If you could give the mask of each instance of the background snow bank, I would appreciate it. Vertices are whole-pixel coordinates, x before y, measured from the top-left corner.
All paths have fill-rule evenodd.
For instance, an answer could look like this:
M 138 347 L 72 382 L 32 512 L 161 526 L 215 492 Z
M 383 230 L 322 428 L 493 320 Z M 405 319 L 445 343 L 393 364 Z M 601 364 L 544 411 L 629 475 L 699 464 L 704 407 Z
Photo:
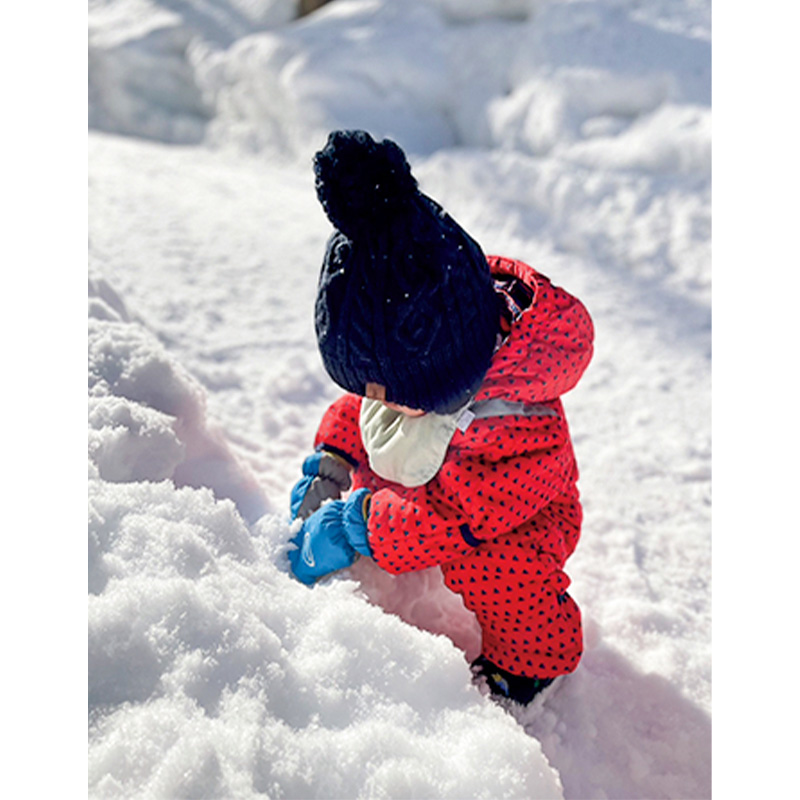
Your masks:
M 451 2 L 444 0 L 339 0 L 288 26 L 295 12 L 292 2 L 266 4 L 259 13 L 244 14 L 240 4 L 171 3 L 166 0 L 112 0 L 99 4 L 90 27 L 90 125 L 105 130 L 183 143 L 204 142 L 305 160 L 330 129 L 362 126 L 377 136 L 389 135 L 411 152 L 424 153 L 455 145 L 513 148 L 537 155 L 556 151 L 569 158 L 633 165 L 646 154 L 614 145 L 606 156 L 606 141 L 636 125 L 653 127 L 655 137 L 663 125 L 681 127 L 685 148 L 706 154 L 710 97 L 710 17 L 705 2 L 694 5 L 696 20 L 688 32 L 670 28 L 669 3 L 660 15 L 632 0 Z M 662 152 L 662 169 L 677 160 L 685 170 L 699 160 Z M 686 6 L 675 4 L 672 17 L 687 27 Z M 592 143 L 571 153 L 574 144 Z
M 89 79 L 89 125 L 98 129 L 167 141 L 196 142 L 203 138 L 206 124 L 214 113 L 203 97 L 195 77 L 199 46 L 227 47 L 235 40 L 250 33 L 283 24 L 296 17 L 297 0 L 90 0 L 88 51 Z
M 274 152 L 305 158 L 316 141 L 332 128 L 362 126 L 379 136 L 389 135 L 412 152 L 423 153 L 455 145 L 512 148 L 539 155 L 556 150 L 568 157 L 572 143 L 593 140 L 595 150 L 601 149 L 603 135 L 617 135 L 660 109 L 661 117 L 673 115 L 701 149 L 708 138 L 703 124 L 710 102 L 710 48 L 707 39 L 680 36 L 637 20 L 635 4 L 542 2 L 522 23 L 492 18 L 473 25 L 456 24 L 439 4 L 416 0 L 400 3 L 350 0 L 334 3 L 292 27 L 244 38 L 226 51 L 209 52 L 197 65 L 197 79 L 214 111 L 208 130 L 209 141 Z M 691 105 L 698 120 L 691 122 L 670 106 Z M 399 25 L 408 33 L 401 38 L 395 36 Z

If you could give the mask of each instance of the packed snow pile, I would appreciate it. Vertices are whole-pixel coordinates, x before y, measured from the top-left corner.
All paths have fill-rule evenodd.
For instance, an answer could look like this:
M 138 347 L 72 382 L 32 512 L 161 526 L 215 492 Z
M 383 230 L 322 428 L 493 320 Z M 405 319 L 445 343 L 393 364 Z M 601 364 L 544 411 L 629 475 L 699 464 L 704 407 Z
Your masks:
M 94 796 L 304 797 L 503 796 L 561 798 L 560 782 L 535 741 L 470 685 L 466 660 L 447 638 L 424 633 L 357 597 L 355 583 L 335 579 L 310 591 L 287 575 L 288 523 L 272 515 L 250 530 L 231 501 L 216 499 L 211 489 L 175 488 L 193 441 L 202 431 L 197 419 L 203 401 L 196 384 L 166 357 L 160 345 L 128 315 L 108 283 L 95 281 L 90 310 L 89 698 L 91 719 L 90 782 Z
M 697 798 L 710 797 L 710 4 L 705 0 L 336 0 L 300 19 L 294 0 L 91 0 L 89 8 L 90 211 L 89 352 L 89 781 L 91 797 L 330 797 Z M 335 127 L 360 127 L 395 139 L 407 150 L 422 190 L 434 197 L 490 252 L 523 259 L 584 300 L 595 321 L 597 353 L 581 384 L 564 398 L 579 462 L 585 517 L 582 542 L 566 567 L 584 614 L 586 651 L 580 668 L 525 710 L 499 708 L 471 684 L 468 663 L 480 650 L 480 631 L 458 597 L 446 591 L 438 569 L 392 578 L 366 559 L 310 589 L 288 575 L 288 497 L 323 411 L 339 394 L 322 369 L 313 332 L 313 301 L 329 225 L 315 197 L 309 158 Z

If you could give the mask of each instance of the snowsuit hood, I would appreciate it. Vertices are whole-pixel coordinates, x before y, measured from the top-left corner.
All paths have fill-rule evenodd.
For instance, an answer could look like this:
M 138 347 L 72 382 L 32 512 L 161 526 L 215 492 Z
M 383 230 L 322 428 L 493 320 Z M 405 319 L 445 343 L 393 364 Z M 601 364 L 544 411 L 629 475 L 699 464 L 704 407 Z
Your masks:
M 482 386 L 475 398 L 476 402 L 499 397 L 518 402 L 537 403 L 558 398 L 575 387 L 590 362 L 593 352 L 594 329 L 589 313 L 579 300 L 563 290 L 553 286 L 550 280 L 523 262 L 499 257 L 488 258 L 492 274 L 513 276 L 520 279 L 533 290 L 533 300 L 496 354 Z

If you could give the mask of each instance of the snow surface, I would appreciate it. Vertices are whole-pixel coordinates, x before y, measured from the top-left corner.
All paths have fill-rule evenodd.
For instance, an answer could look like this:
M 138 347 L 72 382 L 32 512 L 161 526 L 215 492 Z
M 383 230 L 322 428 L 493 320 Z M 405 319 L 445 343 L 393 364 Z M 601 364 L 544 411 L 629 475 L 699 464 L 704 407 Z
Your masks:
M 704 798 L 711 794 L 710 65 L 710 4 L 702 0 L 548 2 L 339 0 L 298 21 L 291 2 L 98 0 L 89 5 L 89 788 L 91 797 L 349 797 Z M 491 252 L 522 258 L 583 299 L 598 330 L 595 359 L 580 385 L 565 400 L 579 462 L 585 514 L 583 539 L 568 568 L 586 623 L 586 653 L 579 669 L 525 710 L 498 708 L 471 685 L 467 662 L 481 647 L 475 621 L 434 570 L 394 578 L 366 560 L 309 590 L 287 575 L 287 498 L 324 408 L 339 394 L 322 369 L 314 341 L 312 311 L 320 259 L 330 228 L 314 196 L 310 157 L 334 127 L 362 127 L 396 139 L 409 153 L 417 179 Z

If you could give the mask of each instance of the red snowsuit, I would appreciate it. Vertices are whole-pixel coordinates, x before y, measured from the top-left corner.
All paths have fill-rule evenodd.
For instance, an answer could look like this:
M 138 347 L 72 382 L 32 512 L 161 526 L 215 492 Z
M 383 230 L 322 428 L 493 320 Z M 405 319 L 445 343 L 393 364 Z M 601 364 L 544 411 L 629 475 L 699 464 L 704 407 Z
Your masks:
M 440 565 L 447 586 L 462 596 L 467 607 L 475 613 L 483 632 L 482 654 L 511 673 L 544 679 L 575 670 L 582 653 L 580 610 L 567 591 L 570 581 L 562 568 L 578 542 L 582 515 L 576 483 L 578 475 L 568 428 L 559 396 L 575 386 L 592 356 L 593 327 L 588 312 L 579 301 L 522 262 L 490 256 L 489 265 L 494 275 L 512 274 L 532 288 L 535 296 L 497 352 L 474 403 L 494 398 L 535 405 L 541 413 L 505 415 L 473 420 L 465 432 L 456 430 L 439 473 L 425 485 L 411 488 L 384 480 L 371 471 L 359 429 L 360 397 L 349 393 L 334 403 L 324 415 L 314 444 L 345 454 L 354 466 L 354 489 L 366 486 L 373 491 L 368 520 L 369 542 L 377 565 L 394 574 Z

